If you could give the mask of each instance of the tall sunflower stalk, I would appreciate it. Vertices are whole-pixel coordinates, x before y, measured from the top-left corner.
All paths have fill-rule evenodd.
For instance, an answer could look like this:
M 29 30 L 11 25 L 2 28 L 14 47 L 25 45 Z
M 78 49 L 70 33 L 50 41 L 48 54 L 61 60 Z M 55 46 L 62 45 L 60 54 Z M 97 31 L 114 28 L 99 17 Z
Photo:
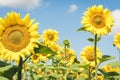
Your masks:
M 97 76 L 98 68 L 97 61 L 97 57 L 95 56 L 97 56 L 96 52 L 97 42 L 97 33 L 94 37 L 94 54 L 95 66 L 95 80 L 97 80 Z
M 70 44 L 68 40 L 64 40 L 63 42 L 64 46 L 64 53 L 65 65 L 66 67 L 66 54 L 67 56 L 66 52 L 67 48 L 71 47 L 70 46 Z M 65 79 L 66 80 L 67 80 L 67 76 L 66 72 L 64 73 Z
M 16 79 L 21 80 L 22 76 L 22 57 L 20 57 L 20 59 L 18 67 L 19 67 L 18 72 L 18 78 Z
M 96 55 L 97 56 L 96 52 L 97 42 L 97 36 L 101 36 L 106 35 L 111 31 L 111 28 L 114 22 L 113 17 L 112 18 L 110 10 L 106 9 L 104 9 L 102 5 L 97 5 L 99 6 L 94 5 L 94 6 L 88 8 L 86 12 L 85 12 L 83 17 L 82 18 L 82 19 L 81 23 L 83 24 L 83 28 L 79 29 L 82 30 L 80 29 L 85 29 L 85 31 L 87 31 L 93 34 L 94 34 L 94 57 L 95 63 L 94 61 L 95 65 L 95 80 L 97 80 L 97 72 L 98 70 L 97 59 Z

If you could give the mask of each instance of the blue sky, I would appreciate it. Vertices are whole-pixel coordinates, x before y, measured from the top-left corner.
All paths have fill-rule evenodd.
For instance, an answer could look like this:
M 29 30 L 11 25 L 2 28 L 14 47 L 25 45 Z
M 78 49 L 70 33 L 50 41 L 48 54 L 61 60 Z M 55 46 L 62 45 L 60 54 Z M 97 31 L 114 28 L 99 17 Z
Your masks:
M 120 11 L 119 0 L 98 0 L 0 0 L 0 16 L 3 17 L 5 16 L 7 12 L 15 11 L 21 14 L 21 17 L 24 17 L 25 14 L 30 13 L 31 17 L 32 20 L 32 18 L 36 19 L 36 22 L 39 22 L 39 33 L 42 34 L 42 31 L 46 29 L 50 29 L 51 28 L 56 30 L 60 33 L 59 34 L 60 39 L 58 43 L 62 43 L 62 41 L 66 39 L 70 40 L 71 44 L 71 48 L 75 50 L 75 51 L 79 58 L 79 54 L 85 46 L 90 45 L 92 45 L 92 43 L 88 42 L 86 38 L 93 37 L 92 35 L 86 32 L 77 32 L 77 29 L 81 27 L 82 26 L 80 23 L 82 15 L 83 17 L 83 12 L 87 10 L 87 8 L 92 6 L 101 4 L 106 8 L 110 9 L 115 20 L 115 23 L 112 29 L 112 32 L 107 36 L 103 36 L 101 40 L 98 44 L 98 46 L 102 52 L 104 54 L 113 55 L 111 56 L 116 56 L 117 59 L 118 57 L 118 51 L 115 46 L 114 48 L 113 45 L 113 37 L 115 33 L 120 32 L 120 27 L 119 29 L 120 21 Z

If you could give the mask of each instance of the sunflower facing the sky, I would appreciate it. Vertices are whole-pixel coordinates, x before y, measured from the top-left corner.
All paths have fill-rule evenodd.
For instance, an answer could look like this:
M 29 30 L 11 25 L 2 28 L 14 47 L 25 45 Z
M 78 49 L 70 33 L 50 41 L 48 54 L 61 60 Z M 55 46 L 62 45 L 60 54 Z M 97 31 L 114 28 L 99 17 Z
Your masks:
M 86 46 L 80 54 L 82 60 L 88 63 L 90 63 L 91 66 L 95 66 L 94 52 L 94 46 Z M 100 58 L 102 57 L 102 55 L 99 49 L 97 48 L 96 52 L 97 54 L 97 58 Z M 99 63 L 99 60 L 97 59 L 97 63 Z
M 29 55 L 35 51 L 33 51 L 34 47 L 38 47 L 37 46 L 36 42 L 37 43 L 39 39 L 39 33 L 37 32 L 38 28 L 38 23 L 33 23 L 34 21 L 34 19 L 30 20 L 30 15 L 28 14 L 22 19 L 20 16 L 20 14 L 12 11 L 13 12 L 7 13 L 7 14 L 4 18 L 0 18 L 0 53 L 2 53 L 4 57 L 5 60 L 9 60 L 13 61 L 14 60 L 19 61 L 20 55 L 23 58 L 25 58 L 25 56 Z
M 120 33 L 117 33 L 114 37 L 114 43 L 113 43 L 120 51 Z
M 90 7 L 89 7 L 86 12 L 85 11 L 83 18 L 82 16 L 82 21 L 80 22 L 84 25 L 83 26 L 85 29 L 86 30 L 94 34 L 97 34 L 101 36 L 103 35 L 107 35 L 111 30 L 111 28 L 113 25 L 114 21 L 112 15 L 111 17 L 111 13 L 110 10 L 106 9 L 105 8 L 104 10 L 102 5 L 95 6 L 97 5 Z
M 46 29 L 48 30 L 43 31 L 43 37 L 42 35 L 43 41 L 44 41 L 46 45 L 53 44 L 59 40 L 58 32 L 56 30 L 50 29 Z

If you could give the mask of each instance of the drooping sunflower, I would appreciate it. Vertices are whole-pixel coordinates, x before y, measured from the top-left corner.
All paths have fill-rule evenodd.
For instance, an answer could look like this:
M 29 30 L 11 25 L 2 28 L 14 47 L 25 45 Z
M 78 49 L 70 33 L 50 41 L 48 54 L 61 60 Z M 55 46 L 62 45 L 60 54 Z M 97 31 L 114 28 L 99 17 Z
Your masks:
M 86 30 L 94 34 L 97 34 L 101 36 L 103 35 L 107 35 L 111 30 L 111 28 L 114 22 L 113 17 L 112 18 L 110 10 L 106 9 L 104 9 L 102 5 L 97 5 L 99 6 L 94 5 L 94 6 L 88 8 L 86 12 L 85 11 L 83 18 L 82 16 L 82 21 L 81 22 L 83 25 L 85 29 Z
M 48 30 L 43 31 L 43 37 L 42 35 L 43 41 L 44 41 L 46 45 L 50 45 L 53 44 L 59 40 L 58 32 L 56 30 L 50 29 L 46 29 Z
M 36 42 L 37 43 L 39 39 L 39 33 L 37 32 L 38 28 L 38 23 L 33 23 L 34 21 L 34 19 L 30 20 L 30 15 L 28 14 L 22 19 L 20 16 L 20 14 L 12 11 L 13 12 L 7 13 L 7 14 L 4 18 L 0 18 L 0 54 L 1 52 L 4 56 L 4 60 L 9 60 L 13 61 L 14 60 L 19 61 L 20 55 L 23 58 L 25 58 L 25 56 L 29 55 L 35 51 L 33 51 L 34 47 L 38 47 L 37 46 Z
M 120 33 L 117 33 L 114 37 L 114 43 L 113 43 L 120 51 Z
M 85 62 L 89 63 L 91 64 L 89 65 L 94 67 L 95 65 L 94 52 L 94 46 L 86 46 L 80 54 L 81 59 Z M 97 47 L 96 54 L 97 54 L 96 58 L 97 56 L 97 63 L 99 63 L 99 59 L 98 58 L 101 58 L 102 56 L 102 54 L 98 48 Z

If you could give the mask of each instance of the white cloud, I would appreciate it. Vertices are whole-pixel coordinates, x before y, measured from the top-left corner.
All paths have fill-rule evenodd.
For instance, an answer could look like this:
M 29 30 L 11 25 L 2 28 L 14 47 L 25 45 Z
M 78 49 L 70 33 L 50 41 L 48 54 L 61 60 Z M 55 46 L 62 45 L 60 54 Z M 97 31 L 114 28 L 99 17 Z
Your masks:
M 70 6 L 68 10 L 68 12 L 73 13 L 71 12 L 75 12 L 78 8 L 79 7 L 75 4 L 74 4 L 70 5 Z
M 19 8 L 27 9 L 30 10 L 28 9 L 33 9 L 41 5 L 42 1 L 43 0 L 0 0 L 0 6 L 5 7 Z
M 113 35 L 117 34 L 116 33 L 120 32 L 120 9 L 117 9 L 113 11 L 112 10 L 112 14 L 114 19 L 114 26 L 113 26 L 110 34 Z

